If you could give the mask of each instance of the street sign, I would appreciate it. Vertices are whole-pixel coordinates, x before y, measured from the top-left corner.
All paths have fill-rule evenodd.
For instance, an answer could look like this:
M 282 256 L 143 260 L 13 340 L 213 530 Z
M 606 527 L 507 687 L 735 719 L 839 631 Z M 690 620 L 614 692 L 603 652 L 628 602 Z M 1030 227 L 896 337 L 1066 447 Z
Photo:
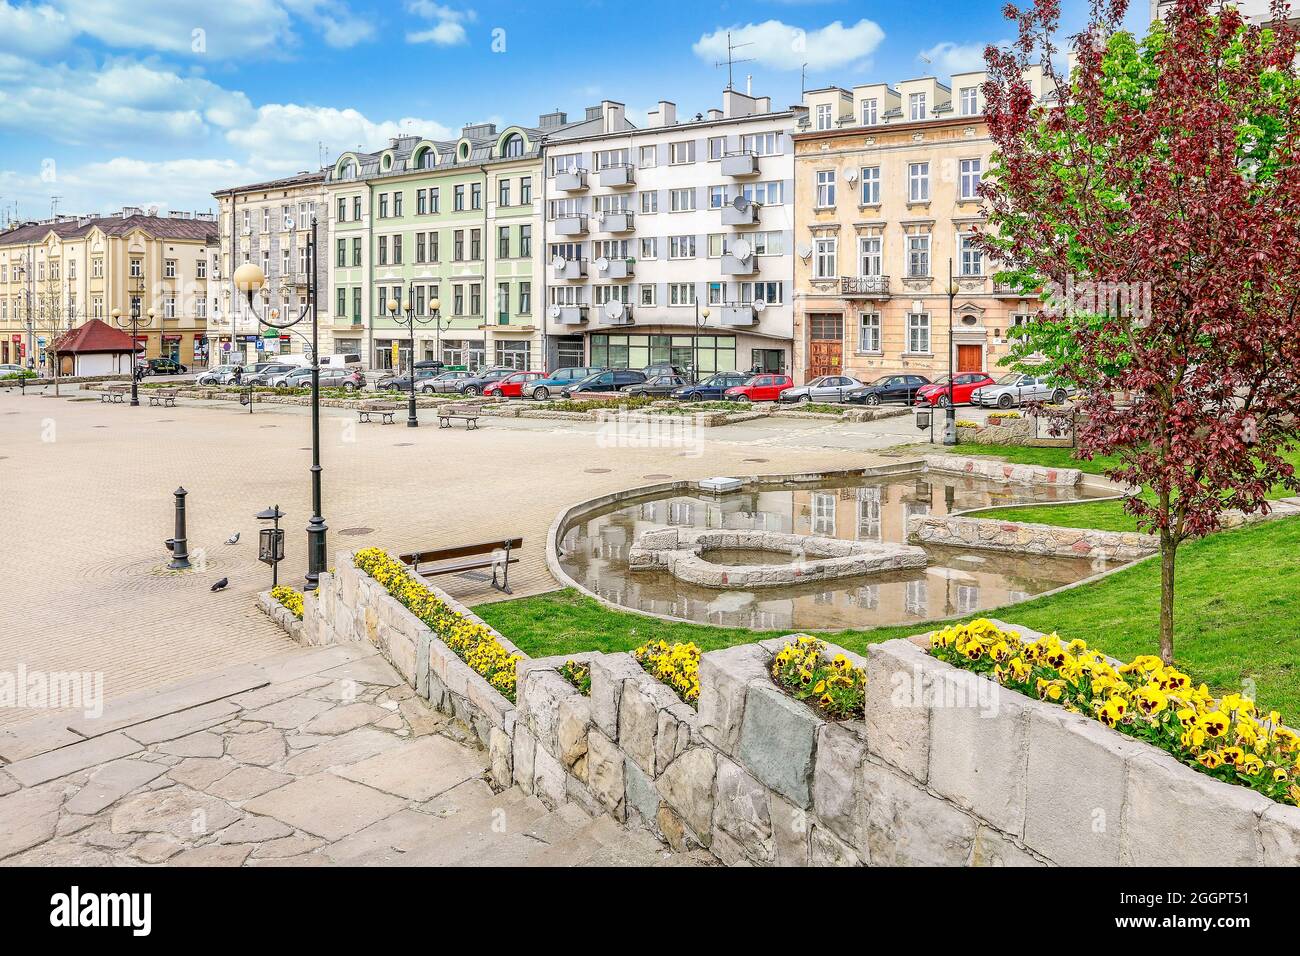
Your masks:
M 391 349 L 392 366 L 395 370 L 399 367 L 400 361 L 399 342 L 393 341 Z

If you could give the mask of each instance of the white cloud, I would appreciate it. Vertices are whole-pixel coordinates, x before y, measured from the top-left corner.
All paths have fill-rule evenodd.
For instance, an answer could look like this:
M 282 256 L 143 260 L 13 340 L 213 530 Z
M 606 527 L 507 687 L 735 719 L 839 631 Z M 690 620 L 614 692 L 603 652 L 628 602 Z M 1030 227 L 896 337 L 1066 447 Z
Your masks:
M 841 68 L 866 60 L 879 46 L 885 35 L 879 25 L 870 20 L 863 19 L 849 26 L 840 21 L 835 21 L 822 28 L 809 31 L 776 20 L 719 29 L 712 33 L 703 35 L 692 47 L 698 57 L 708 62 L 725 61 L 727 57 L 727 35 L 730 31 L 732 45 L 747 44 L 738 51 L 738 57 L 751 58 L 768 67 L 786 70 L 798 70 L 806 63 L 811 70 L 820 71 Z
M 372 38 L 374 34 L 374 27 L 370 22 L 354 14 L 342 0 L 284 0 L 287 7 L 306 21 L 317 25 L 326 43 L 335 48 L 349 48 Z
M 211 192 L 222 185 L 253 182 L 274 175 L 259 167 L 230 160 L 208 159 L 186 159 L 154 161 L 117 157 L 109 160 L 76 166 L 56 165 L 41 175 L 0 169 L 0 192 L 7 201 L 17 200 L 21 218 L 42 218 L 49 215 L 51 195 L 60 196 L 60 210 L 69 212 L 110 214 L 127 205 L 140 206 L 158 205 L 162 209 L 203 211 L 216 207 Z
M 450 46 L 464 44 L 468 40 L 465 24 L 474 20 L 477 16 L 473 10 L 459 10 L 427 0 L 408 0 L 407 11 L 422 19 L 434 21 L 434 25 L 425 29 L 406 32 L 406 42 L 414 44 L 430 43 L 442 46 Z
M 0 49 L 46 54 L 62 48 L 77 32 L 64 14 L 48 5 L 14 5 L 5 0 L 0 0 Z
M 412 134 L 430 138 L 448 138 L 452 135 L 445 126 L 430 120 L 407 118 L 394 121 L 373 121 L 356 110 L 288 104 L 268 104 L 259 108 L 255 119 L 249 124 L 232 129 L 226 134 L 229 141 L 244 150 L 262 165 L 292 171 L 318 165 L 318 144 L 324 143 L 331 157 L 360 146 L 367 151 L 386 145 L 389 139 L 399 135 Z
M 935 75 L 942 75 L 983 70 L 985 66 L 984 52 L 987 45 L 982 43 L 973 43 L 961 44 L 950 42 L 942 42 L 918 54 L 917 61 L 932 65 Z M 1010 41 L 1004 40 L 994 44 L 996 46 L 1007 46 Z

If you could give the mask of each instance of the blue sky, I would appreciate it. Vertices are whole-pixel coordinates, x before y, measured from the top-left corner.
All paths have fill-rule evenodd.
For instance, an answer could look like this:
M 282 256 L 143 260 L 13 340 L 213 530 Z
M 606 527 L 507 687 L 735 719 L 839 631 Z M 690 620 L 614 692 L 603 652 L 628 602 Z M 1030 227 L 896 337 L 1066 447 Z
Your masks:
M 317 167 L 322 143 L 328 156 L 359 146 L 373 148 L 402 131 L 442 137 L 472 121 L 535 122 L 537 114 L 559 108 L 573 115 L 604 97 L 623 102 L 637 125 L 659 98 L 673 100 L 683 114 L 718 106 L 727 71 L 716 68 L 729 28 L 745 62 L 735 66 L 738 87 L 752 74 L 753 90 L 782 105 L 799 102 L 801 64 L 807 63 L 809 87 L 888 81 L 979 67 L 982 46 L 1011 36 L 998 0 L 913 0 L 909 4 L 813 0 L 755 0 L 719 3 L 610 3 L 599 0 L 549 0 L 539 3 L 321 0 L 0 0 L 0 207 L 23 218 L 46 218 L 57 195 L 59 212 L 109 212 L 125 204 L 209 210 L 213 189 Z M 1064 0 L 1068 28 L 1082 23 L 1084 0 Z M 1128 19 L 1143 20 L 1148 4 L 1141 2 Z

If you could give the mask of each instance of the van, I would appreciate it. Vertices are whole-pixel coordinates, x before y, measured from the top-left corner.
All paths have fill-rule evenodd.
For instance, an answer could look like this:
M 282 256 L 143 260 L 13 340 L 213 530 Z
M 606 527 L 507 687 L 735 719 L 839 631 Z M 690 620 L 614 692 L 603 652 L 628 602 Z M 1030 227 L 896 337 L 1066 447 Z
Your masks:
M 360 370 L 362 366 L 362 359 L 360 353 L 338 353 L 321 357 L 320 364 L 322 368 L 338 368 L 348 370 Z
M 304 353 L 284 353 L 274 355 L 271 360 L 279 364 L 289 365 L 297 367 L 302 367 L 311 365 L 310 361 Z

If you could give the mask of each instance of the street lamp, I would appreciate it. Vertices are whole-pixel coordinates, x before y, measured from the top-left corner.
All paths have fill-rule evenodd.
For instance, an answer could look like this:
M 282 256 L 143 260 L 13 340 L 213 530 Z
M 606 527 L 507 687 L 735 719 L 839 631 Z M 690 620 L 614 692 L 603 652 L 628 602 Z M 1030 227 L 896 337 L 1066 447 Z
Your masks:
M 408 297 L 405 309 L 405 321 L 397 315 L 402 310 L 399 302 L 395 300 L 388 300 L 387 308 L 393 321 L 400 327 L 404 326 L 408 329 L 410 342 L 409 377 L 408 427 L 419 427 L 416 409 L 415 364 L 416 347 L 414 331 L 416 324 L 426 325 L 438 320 L 440 301 L 435 297 L 430 304 L 432 316 L 415 316 L 413 289 L 408 289 Z
M 955 348 L 953 340 L 953 323 L 955 298 L 958 292 L 958 286 L 953 277 L 953 262 L 950 257 L 948 264 L 948 281 L 947 292 L 949 300 L 947 346 L 949 361 L 947 404 L 945 422 L 944 444 L 950 446 L 956 444 L 955 407 L 954 398 L 954 360 Z
M 129 316 L 123 316 L 122 311 L 118 308 L 113 309 L 111 315 L 115 325 L 123 329 L 130 328 L 132 343 L 131 396 L 130 405 L 139 407 L 138 392 L 138 377 L 136 367 L 136 341 L 138 329 L 151 327 L 156 316 L 154 308 L 147 309 L 143 322 L 140 314 L 139 301 L 132 301 L 131 310 Z
M 695 334 L 693 338 L 693 364 L 692 373 L 695 379 L 697 385 L 701 379 L 699 369 L 698 340 L 702 323 L 702 321 L 706 321 L 710 314 L 710 310 L 706 307 L 701 310 L 697 299 L 695 303 Z
M 273 309 L 265 316 L 259 315 L 254 299 L 255 294 L 264 290 L 266 277 L 261 268 L 250 261 L 236 269 L 232 278 L 236 289 L 244 293 L 250 310 L 258 322 L 276 330 L 286 330 L 311 317 L 311 394 L 312 458 L 311 475 L 313 512 L 307 527 L 308 543 L 308 571 L 306 576 L 307 590 L 316 590 L 319 576 L 326 568 L 326 525 L 322 515 L 320 447 L 320 386 L 318 346 L 318 298 L 317 220 L 313 215 L 306 253 L 309 279 L 307 302 L 297 316 L 287 321 L 279 321 L 279 311 Z

